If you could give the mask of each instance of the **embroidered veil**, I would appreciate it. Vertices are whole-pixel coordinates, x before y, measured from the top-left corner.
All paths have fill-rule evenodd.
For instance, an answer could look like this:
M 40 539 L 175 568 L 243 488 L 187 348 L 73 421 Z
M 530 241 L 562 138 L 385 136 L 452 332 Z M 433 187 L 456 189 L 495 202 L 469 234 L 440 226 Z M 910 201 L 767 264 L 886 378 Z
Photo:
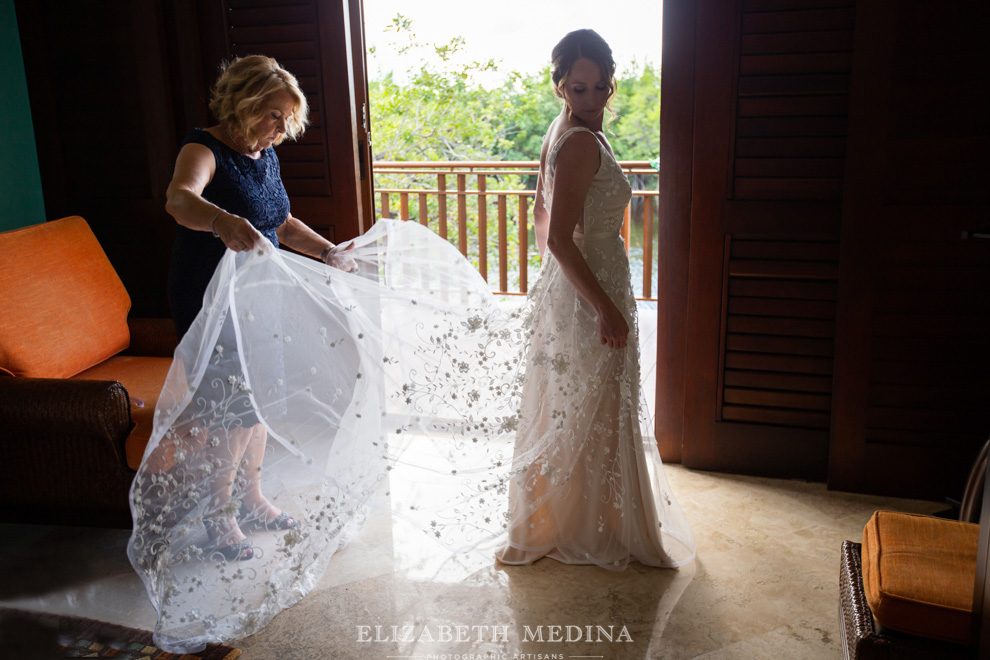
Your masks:
M 127 552 L 159 614 L 155 641 L 170 652 L 194 652 L 208 643 L 250 635 L 313 589 L 334 553 L 358 533 L 377 495 L 389 501 L 392 515 L 415 525 L 449 552 L 503 547 L 513 525 L 533 515 L 533 502 L 513 510 L 509 497 L 514 477 L 540 469 L 543 502 L 581 487 L 557 458 L 559 433 L 578 413 L 562 405 L 543 409 L 557 424 L 517 451 L 519 430 L 534 427 L 522 403 L 528 374 L 536 367 L 551 374 L 553 383 L 570 382 L 574 407 L 598 405 L 579 398 L 597 376 L 582 356 L 532 350 L 533 316 L 544 302 L 533 297 L 499 301 L 480 276 L 452 245 L 417 224 L 382 220 L 354 243 L 355 272 L 344 272 L 269 246 L 254 252 L 224 255 L 204 299 L 204 309 L 179 346 L 155 415 L 153 434 L 130 494 L 135 525 Z M 226 561 L 207 532 L 212 517 L 239 515 L 239 486 L 259 476 L 231 463 L 228 445 L 240 429 L 259 428 L 268 436 L 259 478 L 264 495 L 299 523 L 289 531 L 244 528 L 255 557 L 246 561 Z M 662 543 L 656 565 L 677 566 L 695 554 L 690 530 L 668 487 L 651 434 L 644 435 L 639 489 L 648 490 Z M 639 496 L 608 501 L 617 516 L 643 514 Z M 634 411 L 642 411 L 638 368 L 635 382 L 624 382 L 622 391 Z M 619 569 L 612 556 L 600 562 L 592 562 Z M 619 480 L 632 478 L 627 468 Z

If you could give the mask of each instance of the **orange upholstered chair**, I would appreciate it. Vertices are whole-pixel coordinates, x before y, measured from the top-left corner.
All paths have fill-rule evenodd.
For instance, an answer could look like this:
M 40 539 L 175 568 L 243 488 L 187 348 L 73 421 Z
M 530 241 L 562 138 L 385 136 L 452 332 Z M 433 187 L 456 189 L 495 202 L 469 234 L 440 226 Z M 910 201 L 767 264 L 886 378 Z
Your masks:
M 990 584 L 987 579 L 990 566 L 990 472 L 986 471 L 990 441 L 986 443 L 973 466 L 961 503 L 959 520 L 888 511 L 876 511 L 864 527 L 862 542 L 844 541 L 840 554 L 840 628 L 844 658 L 848 660 L 966 660 L 990 657 Z
M 69 217 L 0 234 L 0 251 L 4 261 L 0 273 L 0 521 L 51 522 L 129 526 L 128 489 L 151 432 L 153 411 L 172 360 L 176 337 L 170 320 L 127 319 L 132 301 L 87 223 L 81 217 Z

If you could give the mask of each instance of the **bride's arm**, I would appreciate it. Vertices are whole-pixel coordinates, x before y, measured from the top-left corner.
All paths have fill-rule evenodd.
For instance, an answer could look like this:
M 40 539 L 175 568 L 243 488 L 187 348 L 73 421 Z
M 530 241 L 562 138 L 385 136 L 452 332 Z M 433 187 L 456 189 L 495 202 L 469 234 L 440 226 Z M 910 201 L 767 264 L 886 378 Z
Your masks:
M 537 181 L 533 212 L 534 220 L 534 225 L 538 250 L 541 258 L 545 256 L 549 227 L 549 218 L 544 205 L 542 185 L 542 164 L 540 170 Z
M 548 142 L 544 138 L 540 159 L 533 210 L 534 224 L 538 249 L 541 259 L 545 256 L 549 226 L 549 217 L 546 210 L 543 189 L 543 173 L 545 169 L 546 159 L 548 148 Z
M 553 202 L 550 213 L 547 247 L 557 260 L 566 278 L 586 302 L 597 311 L 601 343 L 613 348 L 625 348 L 629 328 L 625 318 L 597 280 L 573 239 L 573 233 L 582 212 L 591 183 L 600 165 L 601 152 L 596 138 L 588 132 L 579 132 L 569 137 L 561 147 L 557 156 L 554 183 Z

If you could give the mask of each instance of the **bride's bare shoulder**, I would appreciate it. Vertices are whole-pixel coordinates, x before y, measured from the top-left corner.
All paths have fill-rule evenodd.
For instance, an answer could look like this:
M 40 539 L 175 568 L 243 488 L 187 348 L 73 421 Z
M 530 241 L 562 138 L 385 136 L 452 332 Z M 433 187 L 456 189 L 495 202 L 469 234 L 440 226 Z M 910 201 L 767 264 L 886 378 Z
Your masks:
M 557 149 L 565 147 L 560 142 L 563 137 L 574 128 L 585 128 L 583 125 L 575 121 L 570 120 L 564 116 L 558 116 L 551 124 L 545 136 L 543 147 L 543 154 L 557 146 Z M 590 131 L 576 131 L 567 137 L 566 142 L 574 142 L 592 144 L 586 139 L 595 137 Z

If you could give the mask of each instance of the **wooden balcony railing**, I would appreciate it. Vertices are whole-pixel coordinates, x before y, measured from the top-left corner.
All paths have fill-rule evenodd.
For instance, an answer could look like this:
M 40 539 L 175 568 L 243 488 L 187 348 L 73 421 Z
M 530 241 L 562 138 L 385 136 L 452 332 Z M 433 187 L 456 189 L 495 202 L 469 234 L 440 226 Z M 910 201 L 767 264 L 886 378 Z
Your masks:
M 496 294 L 526 294 L 531 272 L 538 272 L 539 264 L 531 221 L 539 161 L 377 161 L 373 166 L 377 207 L 381 217 L 417 221 L 458 246 L 460 252 L 473 261 L 483 277 L 490 282 L 489 265 L 494 262 L 498 275 Z M 656 252 L 654 222 L 657 193 L 657 174 L 648 161 L 620 161 L 620 165 L 633 183 L 633 197 L 626 209 L 622 233 L 634 272 L 634 289 L 639 300 L 655 300 Z

